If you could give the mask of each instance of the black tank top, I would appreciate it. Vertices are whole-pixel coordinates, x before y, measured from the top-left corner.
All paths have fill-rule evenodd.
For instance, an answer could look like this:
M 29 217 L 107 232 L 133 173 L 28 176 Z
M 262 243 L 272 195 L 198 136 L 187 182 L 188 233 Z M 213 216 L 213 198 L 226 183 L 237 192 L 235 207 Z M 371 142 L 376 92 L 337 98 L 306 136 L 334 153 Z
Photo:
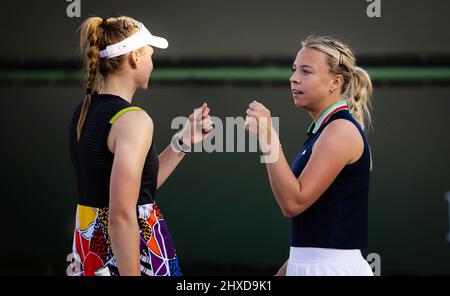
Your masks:
M 106 94 L 101 94 L 93 93 L 92 100 L 83 128 L 79 143 L 76 138 L 76 128 L 82 105 L 82 102 L 77 106 L 73 114 L 70 126 L 69 135 L 69 145 L 71 160 L 75 170 L 78 190 L 77 200 L 78 204 L 94 207 L 109 207 L 109 195 L 110 179 L 114 157 L 114 154 L 107 148 L 107 138 L 112 125 L 117 118 L 124 113 L 130 110 L 143 110 L 132 105 L 124 99 L 118 96 Z M 157 180 L 159 164 L 158 155 L 154 144 L 155 140 L 153 136 L 152 143 L 146 158 L 143 169 L 138 200 L 138 205 L 146 204 L 153 202 L 156 194 Z

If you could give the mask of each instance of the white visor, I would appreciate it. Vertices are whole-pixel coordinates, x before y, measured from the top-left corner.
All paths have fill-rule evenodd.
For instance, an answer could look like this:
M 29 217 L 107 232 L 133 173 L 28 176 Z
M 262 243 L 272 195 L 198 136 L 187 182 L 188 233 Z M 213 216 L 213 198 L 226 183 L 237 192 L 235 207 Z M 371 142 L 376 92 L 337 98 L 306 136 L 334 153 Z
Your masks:
M 141 27 L 138 32 L 135 33 L 129 37 L 115 44 L 109 45 L 103 50 L 102 49 L 99 53 L 100 58 L 113 58 L 130 52 L 145 46 L 150 45 L 159 48 L 164 49 L 168 47 L 168 42 L 165 38 L 159 37 L 153 35 L 147 30 L 143 24 L 141 24 Z

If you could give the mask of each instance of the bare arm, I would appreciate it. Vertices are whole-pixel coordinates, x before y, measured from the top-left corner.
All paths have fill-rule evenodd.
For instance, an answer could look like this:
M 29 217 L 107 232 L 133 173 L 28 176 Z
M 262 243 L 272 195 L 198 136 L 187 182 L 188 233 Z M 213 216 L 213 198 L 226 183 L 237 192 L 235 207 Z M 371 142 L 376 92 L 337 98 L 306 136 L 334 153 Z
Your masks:
M 115 136 L 114 153 L 114 160 L 111 174 L 110 187 L 109 222 L 109 231 L 112 249 L 119 271 L 121 275 L 141 275 L 140 269 L 139 230 L 136 209 L 144 162 L 152 141 L 153 129 L 153 123 L 150 118 L 145 112 L 139 111 L 129 111 L 121 116 L 113 125 L 111 129 Z
M 261 104 L 257 102 L 253 102 L 249 106 L 247 113 L 249 117 L 247 128 L 250 132 L 257 134 L 261 142 L 266 141 L 267 134 L 271 135 L 271 148 L 278 152 L 278 156 L 275 161 L 266 162 L 266 166 L 272 190 L 284 216 L 289 217 L 294 217 L 301 213 L 314 203 L 326 190 L 332 183 L 343 168 L 353 160 L 359 158 L 363 150 L 364 144 L 357 128 L 350 122 L 340 119 L 331 122 L 324 130 L 315 144 L 310 158 L 307 164 L 299 178 L 295 177 L 285 157 L 283 152 L 278 146 L 279 141 L 278 136 L 272 126 L 270 121 L 260 119 L 263 118 L 270 118 L 270 111 Z M 268 122 L 268 126 L 263 126 L 264 122 Z M 274 157 L 269 153 L 269 157 Z
M 187 123 L 190 126 L 181 131 L 180 137 L 186 145 L 190 146 L 204 140 L 213 130 L 211 118 L 209 114 L 210 110 L 206 103 L 200 108 L 196 109 L 189 117 Z M 159 156 L 159 168 L 157 186 L 158 189 L 167 179 L 185 156 L 184 152 L 175 151 L 169 144 L 164 151 Z M 195 120 L 197 124 L 193 124 Z M 194 127 L 199 129 L 197 131 Z
M 327 126 L 315 144 L 310 158 L 298 180 L 293 173 L 283 153 L 280 148 L 279 157 L 277 161 L 266 164 L 268 174 L 271 186 L 278 203 L 283 212 L 286 217 L 294 217 L 301 213 L 314 203 L 326 190 L 332 183 L 344 167 L 354 159 L 357 159 L 356 155 L 360 154 L 364 145 L 358 131 L 353 124 L 345 120 L 335 120 Z
M 167 179 L 185 156 L 185 152 L 177 152 L 172 149 L 171 145 L 168 145 L 165 149 L 159 156 L 159 167 L 157 185 L 158 189 Z
M 286 276 L 286 275 L 288 260 L 286 260 L 284 264 L 283 264 L 275 275 L 276 276 Z

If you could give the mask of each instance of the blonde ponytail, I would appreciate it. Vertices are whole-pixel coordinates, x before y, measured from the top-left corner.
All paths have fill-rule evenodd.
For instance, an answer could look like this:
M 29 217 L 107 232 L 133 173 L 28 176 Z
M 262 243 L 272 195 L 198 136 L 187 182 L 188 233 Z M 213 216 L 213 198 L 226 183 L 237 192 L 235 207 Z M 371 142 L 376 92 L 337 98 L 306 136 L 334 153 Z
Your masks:
M 347 100 L 350 110 L 352 114 L 361 126 L 364 129 L 372 127 L 371 120 L 371 112 L 370 114 L 371 104 L 370 98 L 372 95 L 373 90 L 372 83 L 370 77 L 366 71 L 360 67 L 356 66 L 352 68 L 353 76 L 349 83 L 349 92 Z
M 100 86 L 102 78 L 111 73 L 120 69 L 125 56 L 119 56 L 114 58 L 100 59 L 99 52 L 108 45 L 117 43 L 130 36 L 139 29 L 139 23 L 131 17 L 123 16 L 118 18 L 103 19 L 99 17 L 91 17 L 85 20 L 80 27 L 80 47 L 83 57 L 83 68 L 86 74 L 86 92 L 77 125 L 77 140 L 80 140 L 82 131 L 91 103 L 92 97 L 92 93 L 98 90 Z
M 327 62 L 330 68 L 330 72 L 337 75 L 342 75 L 344 82 L 341 91 L 341 97 L 346 99 L 351 113 L 363 129 L 371 128 L 371 104 L 370 100 L 373 90 L 371 79 L 366 71 L 356 65 L 355 58 L 351 50 L 347 45 L 333 37 L 327 36 L 319 36 L 311 35 L 302 42 L 302 46 L 305 47 L 316 49 L 327 54 L 328 57 Z
M 77 140 L 79 141 L 81 136 L 81 132 L 91 104 L 91 95 L 94 90 L 97 78 L 99 53 L 99 34 L 98 29 L 104 20 L 98 17 L 91 17 L 85 20 L 81 26 L 80 41 L 80 47 L 85 54 L 84 57 L 84 67 L 87 71 L 86 93 L 77 125 Z

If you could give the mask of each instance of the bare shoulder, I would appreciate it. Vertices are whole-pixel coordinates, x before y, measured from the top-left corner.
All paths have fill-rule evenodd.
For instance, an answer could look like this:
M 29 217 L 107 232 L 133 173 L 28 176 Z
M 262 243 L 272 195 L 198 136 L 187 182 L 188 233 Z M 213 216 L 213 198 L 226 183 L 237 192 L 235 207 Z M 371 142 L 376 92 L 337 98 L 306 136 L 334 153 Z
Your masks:
M 324 134 L 329 137 L 332 137 L 344 139 L 349 139 L 347 140 L 353 139 L 362 138 L 358 129 L 351 121 L 344 119 L 336 119 L 326 126 L 322 134 Z
M 113 123 L 112 128 L 119 132 L 135 133 L 139 133 L 146 132 L 153 129 L 153 121 L 149 115 L 145 111 L 139 110 L 132 110 L 123 114 Z
M 132 110 L 123 114 L 113 123 L 107 139 L 107 145 L 109 149 L 114 154 L 117 141 L 125 142 L 134 143 L 138 145 L 142 144 L 146 146 L 150 145 L 152 138 L 154 126 L 153 121 L 149 115 L 145 111 L 139 110 Z
M 344 119 L 336 119 L 326 126 L 320 137 L 317 142 L 321 146 L 325 146 L 331 149 L 340 154 L 344 157 L 348 159 L 348 165 L 358 160 L 362 153 L 363 153 L 364 145 L 363 139 L 358 129 L 351 121 Z

